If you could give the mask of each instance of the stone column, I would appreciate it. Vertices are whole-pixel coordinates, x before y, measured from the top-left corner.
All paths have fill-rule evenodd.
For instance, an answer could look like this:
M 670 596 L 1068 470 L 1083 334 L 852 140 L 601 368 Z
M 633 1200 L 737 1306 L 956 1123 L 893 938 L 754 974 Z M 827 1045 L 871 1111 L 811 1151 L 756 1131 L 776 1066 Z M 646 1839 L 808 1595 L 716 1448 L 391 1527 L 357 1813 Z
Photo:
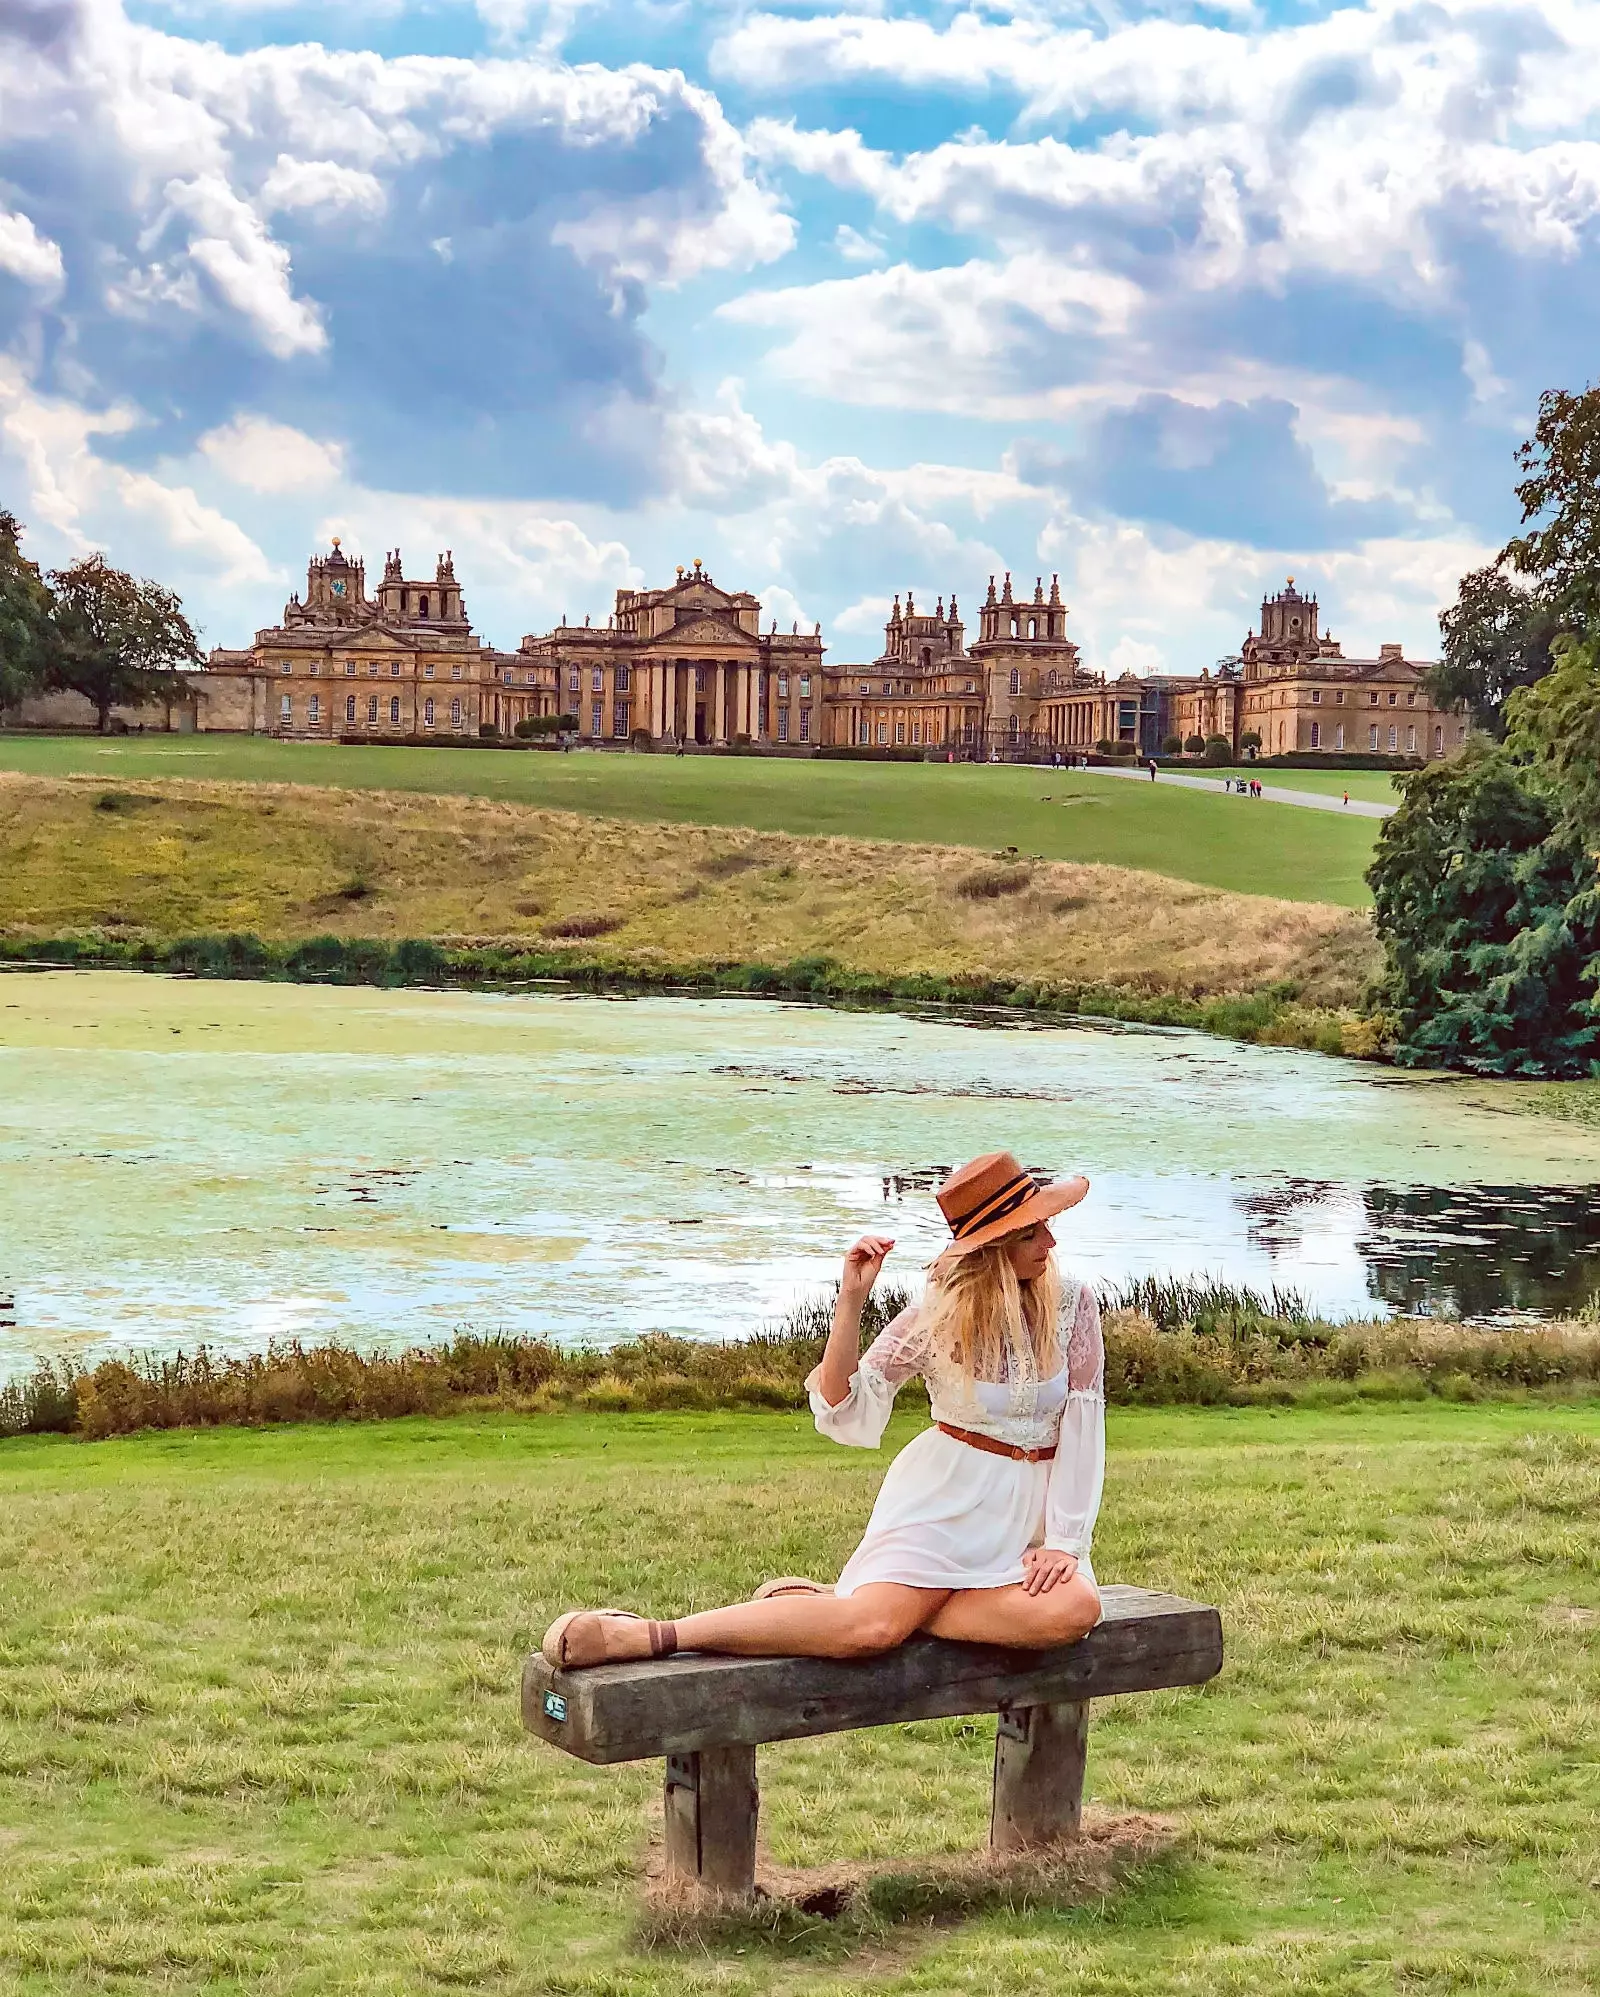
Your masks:
M 726 666 L 718 660 L 712 664 L 712 709 L 710 739 L 713 744 L 724 744 L 727 740 L 726 709 Z

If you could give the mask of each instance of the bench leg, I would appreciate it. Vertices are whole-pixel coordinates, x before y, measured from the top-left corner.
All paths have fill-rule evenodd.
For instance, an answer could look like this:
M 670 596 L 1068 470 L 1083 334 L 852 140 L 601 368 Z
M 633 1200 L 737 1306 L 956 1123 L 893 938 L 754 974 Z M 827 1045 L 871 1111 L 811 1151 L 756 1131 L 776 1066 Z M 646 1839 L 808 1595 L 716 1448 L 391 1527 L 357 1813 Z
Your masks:
M 759 1797 L 754 1746 L 735 1745 L 711 1748 L 667 1758 L 665 1797 L 665 1847 L 668 1872 L 722 1893 L 748 1895 L 754 1886 Z
M 1066 1702 L 1001 1709 L 997 1727 L 990 1839 L 991 1849 L 1000 1853 L 1077 1836 L 1080 1828 L 1087 1739 L 1087 1704 Z

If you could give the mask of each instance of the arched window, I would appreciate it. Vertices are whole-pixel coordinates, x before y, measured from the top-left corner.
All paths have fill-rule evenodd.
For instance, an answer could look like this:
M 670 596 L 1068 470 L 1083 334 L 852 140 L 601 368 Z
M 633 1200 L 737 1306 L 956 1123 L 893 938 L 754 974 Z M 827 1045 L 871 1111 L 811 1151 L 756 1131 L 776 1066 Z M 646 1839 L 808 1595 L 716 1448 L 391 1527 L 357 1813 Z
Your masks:
M 1038 621 L 1035 617 L 1028 620 L 1028 636 L 1031 641 L 1038 638 Z
M 1009 692 L 1013 695 L 1020 694 L 1020 669 L 1014 666 L 1009 673 Z
M 400 701 L 398 696 L 391 697 L 389 716 L 391 723 L 398 723 L 400 719 Z
M 924 647 L 921 652 L 921 664 L 923 669 L 927 670 L 931 668 L 931 648 Z
M 354 722 L 356 718 L 356 698 L 353 694 L 346 697 L 345 712 L 347 722 Z
M 435 701 L 430 697 L 424 701 L 424 725 L 430 728 L 434 726 L 435 714 Z
M 419 618 L 426 620 L 430 615 L 430 600 L 428 595 L 425 593 L 420 596 L 419 603 Z

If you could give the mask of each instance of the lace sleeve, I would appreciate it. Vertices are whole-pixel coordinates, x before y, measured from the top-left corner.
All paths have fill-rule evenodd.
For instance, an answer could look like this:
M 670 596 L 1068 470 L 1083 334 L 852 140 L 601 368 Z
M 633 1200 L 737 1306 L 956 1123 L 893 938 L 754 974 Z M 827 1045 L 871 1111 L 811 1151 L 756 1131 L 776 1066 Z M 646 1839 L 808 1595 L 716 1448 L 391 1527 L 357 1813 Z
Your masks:
M 844 1400 L 831 1405 L 820 1392 L 815 1370 L 806 1382 L 812 1412 L 819 1432 L 847 1446 L 877 1448 L 887 1425 L 898 1387 L 922 1370 L 927 1351 L 927 1334 L 919 1306 L 911 1305 L 897 1315 L 862 1354 Z
M 1102 1495 L 1105 1459 L 1104 1351 L 1097 1297 L 1092 1287 L 1085 1283 L 1062 1316 L 1066 1330 L 1068 1390 L 1046 1497 L 1045 1545 L 1087 1559 Z
M 1104 1349 L 1098 1300 L 1094 1287 L 1085 1283 L 1078 1285 L 1076 1298 L 1063 1313 L 1069 1393 L 1088 1393 L 1104 1397 Z

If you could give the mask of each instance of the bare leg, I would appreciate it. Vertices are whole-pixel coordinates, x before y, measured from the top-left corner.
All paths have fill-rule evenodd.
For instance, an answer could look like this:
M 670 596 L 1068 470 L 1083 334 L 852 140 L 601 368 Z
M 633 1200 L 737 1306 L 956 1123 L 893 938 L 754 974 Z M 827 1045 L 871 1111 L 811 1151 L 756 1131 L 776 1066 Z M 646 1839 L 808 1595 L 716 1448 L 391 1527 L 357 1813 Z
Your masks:
M 676 1621 L 678 1649 L 741 1655 L 869 1656 L 895 1647 L 919 1629 L 946 1598 L 946 1592 L 885 1583 L 868 1584 L 844 1599 L 830 1594 L 779 1597 L 690 1615 Z
M 1076 1641 L 1093 1628 L 1100 1615 L 1099 1596 L 1091 1583 L 1080 1574 L 1040 1594 L 1030 1594 L 1022 1585 L 952 1592 L 922 1626 L 931 1635 L 960 1641 L 993 1643 L 1024 1648 L 1049 1648 Z

